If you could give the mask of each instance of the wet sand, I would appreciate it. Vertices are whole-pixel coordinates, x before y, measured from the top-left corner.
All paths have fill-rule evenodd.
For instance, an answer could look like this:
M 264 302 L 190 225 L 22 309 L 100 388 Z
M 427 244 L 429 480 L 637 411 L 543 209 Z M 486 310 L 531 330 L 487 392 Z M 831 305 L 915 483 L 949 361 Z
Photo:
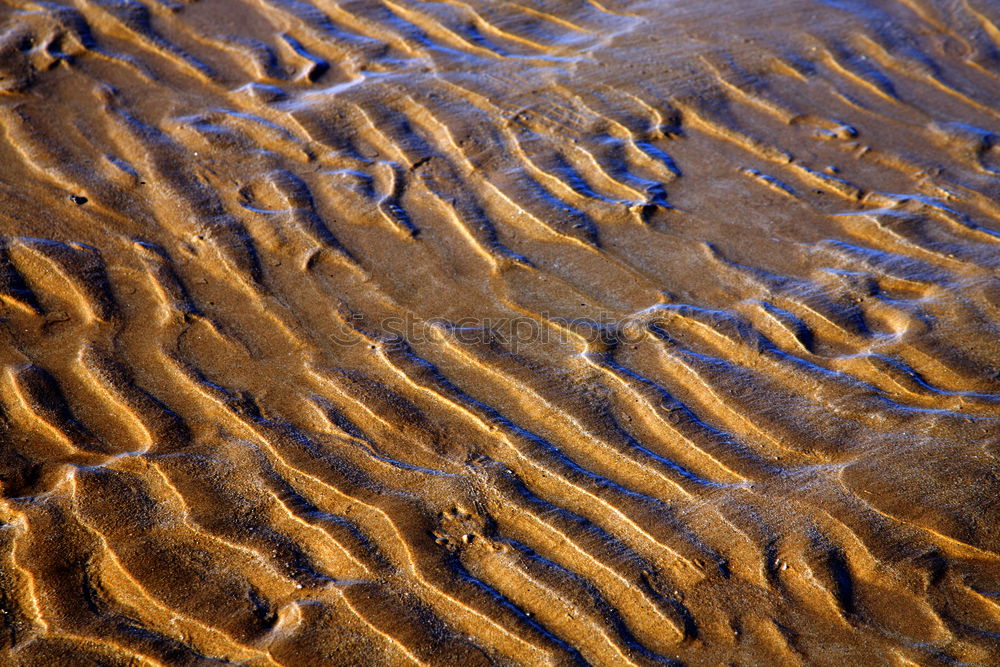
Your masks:
M 1000 662 L 1000 8 L 990 0 L 787 1 L 446 0 L 2 0 L 0 21 L 0 663 L 15 665 L 547 665 L 986 665 Z

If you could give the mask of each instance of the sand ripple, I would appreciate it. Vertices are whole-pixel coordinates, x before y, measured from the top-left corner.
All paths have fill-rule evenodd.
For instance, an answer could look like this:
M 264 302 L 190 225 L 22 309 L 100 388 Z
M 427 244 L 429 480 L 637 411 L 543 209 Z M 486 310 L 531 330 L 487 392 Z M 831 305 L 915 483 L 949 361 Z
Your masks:
M 0 455 L 0 643 L 6 664 L 249 664 L 991 664 L 1000 646 L 1000 11 L 988 0 L 771 1 L 467 0 L 5 0 L 0 6 Z

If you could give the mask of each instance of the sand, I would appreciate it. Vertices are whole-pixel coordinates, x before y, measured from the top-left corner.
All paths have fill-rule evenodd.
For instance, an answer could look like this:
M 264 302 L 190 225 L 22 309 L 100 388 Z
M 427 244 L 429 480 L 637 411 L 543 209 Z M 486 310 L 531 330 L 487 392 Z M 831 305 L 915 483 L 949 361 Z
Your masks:
M 997 665 L 1000 655 L 1000 6 L 991 0 L 516 0 L 2 0 L 0 23 L 0 663 L 7 665 L 867 665 Z

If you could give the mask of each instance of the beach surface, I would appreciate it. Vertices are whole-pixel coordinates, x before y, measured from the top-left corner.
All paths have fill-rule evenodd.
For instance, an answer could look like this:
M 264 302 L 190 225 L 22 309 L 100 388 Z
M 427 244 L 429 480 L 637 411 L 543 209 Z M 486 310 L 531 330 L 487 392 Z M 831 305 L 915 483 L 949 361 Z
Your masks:
M 1000 4 L 990 0 L 515 0 L 0 0 L 0 663 L 14 665 L 831 665 L 996 665 L 1000 655 Z

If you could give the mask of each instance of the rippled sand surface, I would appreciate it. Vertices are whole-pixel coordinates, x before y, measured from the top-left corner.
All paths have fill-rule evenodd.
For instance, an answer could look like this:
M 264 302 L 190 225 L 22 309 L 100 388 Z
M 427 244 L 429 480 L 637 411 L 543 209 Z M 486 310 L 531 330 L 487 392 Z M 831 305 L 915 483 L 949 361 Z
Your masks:
M 992 0 L 645 0 L 2 0 L 0 27 L 0 663 L 15 665 L 564 665 L 989 665 L 1000 659 L 1000 5 Z

